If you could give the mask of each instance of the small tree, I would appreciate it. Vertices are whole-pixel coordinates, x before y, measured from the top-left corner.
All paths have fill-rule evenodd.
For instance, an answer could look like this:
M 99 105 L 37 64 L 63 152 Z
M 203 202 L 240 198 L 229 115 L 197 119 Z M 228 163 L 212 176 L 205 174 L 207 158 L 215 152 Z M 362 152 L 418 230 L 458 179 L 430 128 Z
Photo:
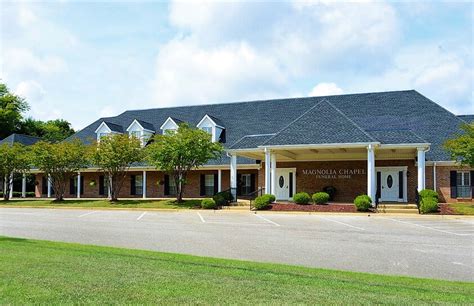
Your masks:
M 97 144 L 97 148 L 92 152 L 92 160 L 93 164 L 103 171 L 108 183 L 108 187 L 111 201 L 117 201 L 127 171 L 133 163 L 137 163 L 143 161 L 143 151 L 141 147 L 140 140 L 134 137 L 130 137 L 126 134 L 118 134 L 102 138 Z
M 29 170 L 30 166 L 29 161 L 29 156 L 27 151 L 23 145 L 17 144 L 16 143 L 12 145 L 6 144 L 0 145 L 0 176 L 3 182 L 3 200 L 9 200 L 10 190 L 10 186 L 13 182 L 12 183 L 14 173 L 24 173 Z
M 158 169 L 170 174 L 174 180 L 176 188 L 177 201 L 182 202 L 188 172 L 192 169 L 203 165 L 210 160 L 217 158 L 223 151 L 223 146 L 219 143 L 212 142 L 211 137 L 208 133 L 199 129 L 191 128 L 185 124 L 181 124 L 176 132 L 167 132 L 163 135 L 156 135 L 153 142 L 146 147 L 148 161 Z
M 33 166 L 37 168 L 44 173 L 44 175 L 48 176 L 54 191 L 56 201 L 63 201 L 67 184 L 70 178 L 76 176 L 79 170 L 88 166 L 88 147 L 78 140 L 68 142 L 54 143 L 49 143 L 41 141 L 32 146 L 32 160 Z
M 452 159 L 458 161 L 463 165 L 468 165 L 474 168 L 474 123 L 461 125 L 461 129 L 465 132 L 464 133 L 457 135 L 453 138 L 446 141 L 444 145 L 447 150 L 450 154 Z

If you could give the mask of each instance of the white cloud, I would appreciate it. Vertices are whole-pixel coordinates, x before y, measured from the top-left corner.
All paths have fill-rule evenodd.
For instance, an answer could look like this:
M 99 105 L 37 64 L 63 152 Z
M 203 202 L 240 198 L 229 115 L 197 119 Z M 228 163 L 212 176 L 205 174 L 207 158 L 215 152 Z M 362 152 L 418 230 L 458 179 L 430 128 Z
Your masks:
M 16 94 L 24 98 L 28 101 L 33 101 L 38 102 L 42 100 L 46 94 L 46 92 L 41 84 L 40 85 L 37 81 L 31 80 L 27 81 L 23 81 L 19 83 L 14 91 L 15 93 Z
M 323 96 L 334 95 L 338 95 L 343 93 L 343 90 L 340 88 L 334 83 L 319 83 L 313 88 L 309 94 L 309 96 Z
M 66 63 L 61 57 L 52 55 L 40 56 L 33 53 L 30 49 L 24 48 L 5 48 L 2 56 L 4 77 L 16 77 L 20 78 L 24 77 L 29 78 L 37 76 L 43 76 L 62 72 L 66 71 L 67 67 Z
M 102 117 L 110 117 L 115 116 L 119 114 L 119 111 L 114 106 L 110 105 L 107 105 L 101 109 L 99 113 L 99 116 Z

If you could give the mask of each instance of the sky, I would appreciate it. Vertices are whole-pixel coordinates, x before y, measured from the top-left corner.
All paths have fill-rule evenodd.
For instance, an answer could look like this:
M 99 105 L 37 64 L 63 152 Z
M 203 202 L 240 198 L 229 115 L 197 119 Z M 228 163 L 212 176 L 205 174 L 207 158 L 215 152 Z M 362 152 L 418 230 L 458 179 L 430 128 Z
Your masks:
M 101 117 L 118 115 L 125 110 L 278 98 L 414 89 L 456 114 L 474 114 L 474 39 L 474 5 L 470 2 L 409 2 L 359 1 L 355 3 L 327 1 L 254 2 L 246 1 L 237 2 L 75 1 L 63 1 L 0 2 L 0 78 L 12 91 L 26 99 L 31 107 L 26 115 L 43 120 L 62 118 L 70 121 L 75 129 L 81 129 Z

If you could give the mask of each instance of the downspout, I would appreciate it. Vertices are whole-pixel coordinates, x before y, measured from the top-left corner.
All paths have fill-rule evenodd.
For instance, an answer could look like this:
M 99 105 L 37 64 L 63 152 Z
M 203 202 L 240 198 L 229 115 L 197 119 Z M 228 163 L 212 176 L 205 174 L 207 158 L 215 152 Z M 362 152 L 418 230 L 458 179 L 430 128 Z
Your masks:
M 433 189 L 436 193 L 437 189 L 437 185 L 436 181 L 437 183 L 436 170 L 436 162 L 434 162 L 433 165 Z

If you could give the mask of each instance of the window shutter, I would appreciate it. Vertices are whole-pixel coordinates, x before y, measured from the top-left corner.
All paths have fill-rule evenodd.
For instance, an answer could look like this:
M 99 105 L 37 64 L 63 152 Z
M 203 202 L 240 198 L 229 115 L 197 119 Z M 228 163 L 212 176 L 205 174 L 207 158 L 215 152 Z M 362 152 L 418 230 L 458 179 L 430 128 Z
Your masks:
M 241 174 L 237 174 L 237 195 L 242 195 L 242 176 Z
M 44 175 L 42 178 L 42 194 L 47 194 L 47 179 Z
M 251 192 L 254 192 L 256 189 L 256 174 L 254 173 L 252 174 L 251 175 L 251 182 L 250 186 L 251 188 Z M 291 188 L 290 193 L 291 195 L 292 190 Z M 292 174 L 290 180 L 291 181 L 292 179 Z
M 105 189 L 104 191 L 105 186 L 104 181 L 104 175 L 100 175 L 99 178 L 99 195 L 104 195 L 105 193 Z
M 404 184 L 403 177 L 404 179 L 403 171 L 399 171 L 399 199 L 403 199 L 404 197 Z
M 470 171 L 471 188 L 471 197 L 474 198 L 474 171 Z
M 214 174 L 214 194 L 218 193 L 218 174 Z
M 200 176 L 200 196 L 204 196 L 205 194 L 205 177 L 202 173 Z
M 376 185 L 377 183 L 376 192 L 376 198 L 377 200 L 381 198 L 381 173 L 379 170 L 377 173 L 376 182 L 377 180 Z
M 80 178 L 80 194 L 83 195 L 84 193 L 84 178 L 82 175 Z
M 136 176 L 134 175 L 132 175 L 130 176 L 131 180 L 130 178 L 131 185 L 130 194 L 132 195 L 136 195 L 136 184 L 135 186 Z
M 289 175 L 289 197 L 292 198 L 293 196 L 293 188 L 294 190 L 293 183 L 293 172 L 290 172 Z M 254 175 L 253 173 L 252 175 Z
M 170 176 L 166 174 L 164 176 L 164 195 L 166 196 L 170 195 L 170 184 L 169 186 L 170 180 Z
M 451 198 L 457 198 L 457 172 L 455 171 L 450 171 L 450 180 L 451 194 Z
M 69 191 L 70 195 L 74 195 L 75 194 L 74 181 L 75 178 L 73 177 L 71 178 L 70 179 L 70 189 Z

